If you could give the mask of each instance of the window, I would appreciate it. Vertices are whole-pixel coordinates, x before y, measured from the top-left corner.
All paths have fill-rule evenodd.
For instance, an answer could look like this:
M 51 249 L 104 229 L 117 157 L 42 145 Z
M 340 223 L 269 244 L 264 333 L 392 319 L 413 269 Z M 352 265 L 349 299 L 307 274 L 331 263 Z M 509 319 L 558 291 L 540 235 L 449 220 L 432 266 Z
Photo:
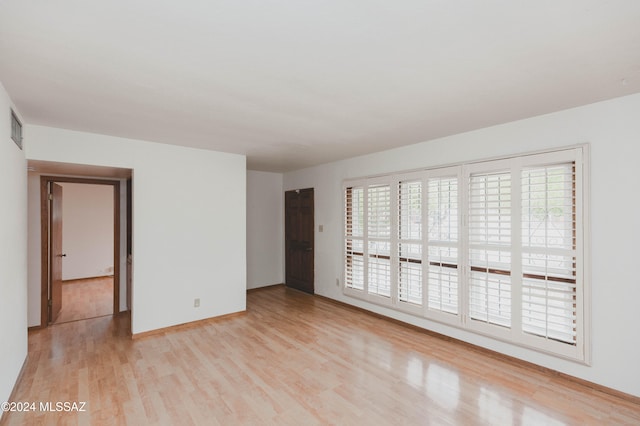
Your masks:
M 422 182 L 418 180 L 399 181 L 398 188 L 398 301 L 418 306 L 423 305 L 422 284 L 422 205 Z
M 459 220 L 458 203 L 458 176 L 449 177 L 434 177 L 428 179 L 428 198 L 427 202 L 428 226 L 427 244 L 429 261 L 427 286 L 428 298 L 428 306 L 430 310 L 453 314 L 458 314 L 459 310 L 458 290 L 459 270 L 459 245 L 458 224 Z
M 11 110 L 11 137 L 13 141 L 17 144 L 20 149 L 22 149 L 22 125 L 17 116 L 13 110 Z
M 511 171 L 493 172 L 472 174 L 469 179 L 468 228 L 469 260 L 469 317 L 474 320 L 507 327 L 511 327 L 511 300 L 512 296 L 511 273 L 512 268 L 511 257 Z
M 361 290 L 365 289 L 364 288 L 364 191 L 362 187 L 356 188 L 350 187 L 346 189 L 345 208 L 345 215 L 346 219 L 345 224 L 345 287 Z
M 585 183 L 583 158 L 586 154 L 587 146 L 544 153 L 346 182 L 345 191 L 345 294 L 520 345 L 534 348 L 575 360 L 588 361 L 586 303 L 588 284 L 584 270 L 585 234 Z
M 527 333 L 571 344 L 576 344 L 576 228 L 575 165 L 570 163 L 543 167 L 538 167 L 522 171 L 522 233 L 523 245 L 522 256 L 523 278 L 522 290 L 523 316 L 523 330 Z
M 367 188 L 367 248 L 368 294 L 391 297 L 391 191 L 390 185 L 374 185 Z

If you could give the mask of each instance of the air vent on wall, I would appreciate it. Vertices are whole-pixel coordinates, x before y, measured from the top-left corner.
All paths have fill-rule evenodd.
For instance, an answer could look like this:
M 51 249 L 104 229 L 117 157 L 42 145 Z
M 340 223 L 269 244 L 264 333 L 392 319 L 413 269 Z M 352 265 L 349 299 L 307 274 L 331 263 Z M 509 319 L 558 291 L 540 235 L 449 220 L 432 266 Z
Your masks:
M 20 149 L 22 149 L 22 125 L 18 118 L 13 110 L 11 110 L 11 139 L 17 144 Z

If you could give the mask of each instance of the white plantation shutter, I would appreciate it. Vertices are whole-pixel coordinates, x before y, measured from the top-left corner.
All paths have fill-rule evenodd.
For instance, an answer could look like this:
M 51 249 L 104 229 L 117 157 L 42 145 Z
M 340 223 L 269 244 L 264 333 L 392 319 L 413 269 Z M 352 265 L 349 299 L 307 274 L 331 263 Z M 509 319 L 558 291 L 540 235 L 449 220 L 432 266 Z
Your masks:
M 367 214 L 368 224 L 367 228 L 368 236 L 368 250 L 367 254 L 368 266 L 368 293 L 387 297 L 391 297 L 391 189 L 390 185 L 372 185 L 367 188 Z
M 345 287 L 364 290 L 364 189 L 361 187 L 348 187 L 345 192 Z
M 400 181 L 398 187 L 398 242 L 399 264 L 398 289 L 398 301 L 422 306 L 422 181 Z
M 587 194 L 588 184 L 584 161 L 589 149 L 584 146 L 575 148 L 394 175 L 345 182 L 344 292 L 348 295 L 495 338 L 572 359 L 589 362 L 588 275 L 585 268 L 588 223 Z
M 510 327 L 511 321 L 511 171 L 471 174 L 469 182 L 469 195 L 468 226 L 470 275 L 469 292 L 469 314 L 472 319 L 501 326 Z
M 522 323 L 524 332 L 572 344 L 576 344 L 576 245 L 575 166 L 573 162 L 564 164 L 526 169 L 522 171 Z
M 457 314 L 459 305 L 458 278 L 459 263 L 458 254 L 459 235 L 458 226 L 458 177 L 439 177 L 428 179 L 428 198 L 427 202 L 428 230 L 427 240 L 428 250 L 428 279 L 427 288 L 429 309 L 450 313 Z

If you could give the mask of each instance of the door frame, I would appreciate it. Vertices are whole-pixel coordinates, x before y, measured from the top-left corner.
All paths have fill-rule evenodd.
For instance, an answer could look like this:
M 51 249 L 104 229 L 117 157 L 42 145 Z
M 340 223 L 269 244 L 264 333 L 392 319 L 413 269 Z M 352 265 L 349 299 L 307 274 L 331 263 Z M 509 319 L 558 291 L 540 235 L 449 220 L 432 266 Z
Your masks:
M 50 240 L 49 236 L 50 226 L 49 220 L 48 189 L 49 183 L 53 182 L 58 183 L 75 183 L 113 186 L 114 192 L 114 235 L 113 239 L 114 245 L 114 269 L 113 292 L 113 315 L 119 314 L 120 296 L 120 227 L 121 223 L 120 210 L 120 180 L 58 176 L 41 175 L 40 180 L 41 243 L 41 321 L 40 328 L 45 328 L 49 326 L 48 315 L 49 284 L 50 278 Z
M 50 268 L 49 277 L 48 324 L 55 323 L 61 312 L 62 306 L 63 264 L 64 262 L 62 225 L 63 219 L 63 186 L 52 181 L 49 185 L 49 216 L 48 221 L 50 226 L 49 243 L 50 256 L 49 261 Z

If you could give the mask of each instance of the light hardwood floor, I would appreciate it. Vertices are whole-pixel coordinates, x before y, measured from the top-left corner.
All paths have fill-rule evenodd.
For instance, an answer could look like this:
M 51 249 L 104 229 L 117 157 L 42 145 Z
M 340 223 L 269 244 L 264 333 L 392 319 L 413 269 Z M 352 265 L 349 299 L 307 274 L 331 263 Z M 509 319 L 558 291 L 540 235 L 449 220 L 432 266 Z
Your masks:
M 56 324 L 90 318 L 113 314 L 113 277 L 97 277 L 91 278 L 64 282 L 62 286 L 62 309 L 55 323 Z
M 422 333 L 413 329 L 280 286 L 248 294 L 247 314 L 134 340 L 130 338 L 125 316 L 98 318 L 59 325 L 29 334 L 29 360 L 15 394 L 15 401 L 87 401 L 86 413 L 8 413 L 1 423 L 8 425 L 41 424 L 219 425 L 244 424 L 305 425 L 326 424 L 377 425 L 421 424 L 442 425 L 640 425 L 640 406 L 633 403 L 527 367 L 495 359 L 492 355 Z

